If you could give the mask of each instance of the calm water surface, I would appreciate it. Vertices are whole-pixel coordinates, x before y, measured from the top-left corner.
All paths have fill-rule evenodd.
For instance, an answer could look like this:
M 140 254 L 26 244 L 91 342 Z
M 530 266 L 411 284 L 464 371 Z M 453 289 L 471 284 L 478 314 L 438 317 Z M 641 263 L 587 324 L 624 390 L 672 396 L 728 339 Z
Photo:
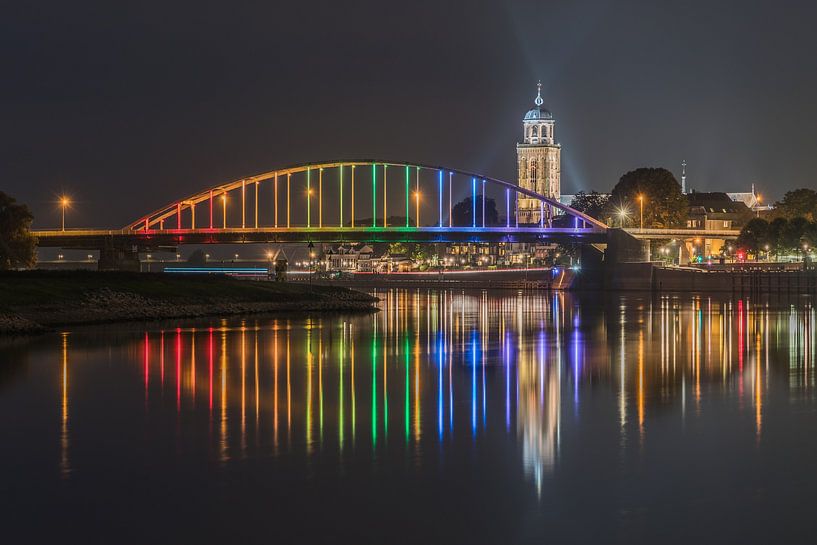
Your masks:
M 704 296 L 576 298 L 568 295 L 395 290 L 379 293 L 382 311 L 374 315 L 228 319 L 84 328 L 0 344 L 0 466 L 2 470 L 0 518 L 7 543 L 811 543 L 817 539 L 813 518 L 817 503 L 817 401 L 815 354 L 817 312 L 809 299 L 766 300 L 712 299 Z

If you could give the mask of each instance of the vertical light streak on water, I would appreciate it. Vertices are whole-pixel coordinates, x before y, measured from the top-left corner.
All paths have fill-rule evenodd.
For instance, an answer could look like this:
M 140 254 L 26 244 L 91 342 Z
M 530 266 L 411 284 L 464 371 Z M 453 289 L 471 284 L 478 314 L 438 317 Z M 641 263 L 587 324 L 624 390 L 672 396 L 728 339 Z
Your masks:
M 145 401 L 145 408 L 147 409 L 148 398 L 149 390 L 149 347 L 150 349 L 149 340 L 149 336 L 146 330 L 144 340 L 144 379 Z
M 241 413 L 240 436 L 241 457 L 245 456 L 246 452 L 246 337 L 245 339 L 246 327 L 242 322 L 241 329 L 241 359 L 240 363 L 241 367 Z
M 210 423 L 212 427 L 213 400 L 213 383 L 214 359 L 213 336 L 213 328 L 210 326 L 208 334 L 208 377 L 209 387 L 208 402 L 210 417 Z
M 382 387 L 383 389 L 383 406 L 384 410 L 383 414 L 384 436 L 384 441 L 387 441 L 388 435 L 388 430 L 389 416 L 388 407 L 389 403 L 388 398 L 388 369 L 387 365 L 388 347 L 388 336 L 384 333 L 384 339 L 382 345 L 382 355 L 383 377 Z M 393 333 L 392 334 L 395 338 L 398 336 Z
M 477 430 L 477 411 L 476 380 L 477 346 L 476 331 L 472 331 L 471 354 L 472 384 L 471 398 L 472 410 L 472 434 L 475 438 Z
M 344 442 L 344 430 L 345 426 L 344 417 L 344 366 L 346 331 L 347 323 L 343 321 L 338 357 L 339 378 L 338 407 L 338 430 L 339 454 L 343 454 Z
M 619 375 L 619 421 L 622 440 L 626 439 L 627 407 L 626 390 L 625 386 L 626 382 L 626 369 L 625 364 L 626 360 L 625 341 L 626 336 L 625 329 L 626 320 L 624 307 L 621 306 L 619 322 L 620 320 Z
M 480 330 L 481 344 L 480 348 L 481 354 L 482 401 L 482 421 L 483 429 L 485 429 L 487 417 L 487 411 L 486 407 L 487 403 L 486 384 L 486 363 L 488 339 L 488 320 L 487 297 L 487 292 L 483 292 L 481 309 L 482 315 L 482 324 Z M 483 181 L 483 202 L 484 200 L 484 183 Z M 484 211 L 483 213 L 483 221 L 484 219 Z
M 255 431 L 256 445 L 258 442 L 258 434 L 260 410 L 260 400 L 259 377 L 259 365 L 258 342 L 258 328 L 256 323 L 254 331 L 254 371 L 255 417 Z
M 351 404 L 351 419 L 352 441 L 352 446 L 354 449 L 356 436 L 356 391 L 355 368 L 355 339 L 353 330 L 353 326 L 350 322 L 349 327 L 349 334 L 350 352 L 349 356 L 350 360 L 350 382 Z
M 221 380 L 220 403 L 220 441 L 219 458 L 222 463 L 229 461 L 228 442 L 227 400 L 227 333 L 226 329 L 222 327 L 221 332 L 221 346 L 220 369 Z
M 160 333 L 160 378 L 161 394 L 163 394 L 164 389 L 165 367 L 165 357 L 164 334 L 163 329 Z
M 177 327 L 176 332 L 176 397 L 177 413 L 180 412 L 181 396 L 181 355 L 182 349 L 181 342 L 181 329 Z
M 578 413 L 579 399 L 579 381 L 581 373 L 580 350 L 580 341 L 581 343 L 579 328 L 574 325 L 573 336 L 572 334 L 573 350 L 573 367 L 575 379 L 574 382 L 574 403 L 576 411 Z
M 289 445 L 291 442 L 291 427 L 292 421 L 291 416 L 291 324 L 289 320 L 287 320 L 286 329 L 286 373 L 287 395 L 287 440 Z
M 372 337 L 371 352 L 371 370 L 372 374 L 371 379 L 371 422 L 372 448 L 375 448 L 377 440 L 377 378 L 376 374 L 377 366 L 377 331 L 376 320 Z
M 322 343 L 323 329 L 323 322 L 320 320 L 318 328 L 318 345 L 317 362 L 318 370 L 319 400 L 319 441 L 321 448 L 323 444 L 324 420 L 324 405 L 323 382 L 322 366 L 323 360 L 323 347 Z
M 504 335 L 504 354 L 505 376 L 505 393 L 506 401 L 505 399 L 506 419 L 506 431 L 510 432 L 511 422 L 511 410 L 510 387 L 510 383 L 511 379 L 510 374 L 511 361 L 510 344 L 510 333 L 506 331 Z
M 419 444 L 421 431 L 421 417 L 420 396 L 421 392 L 420 383 L 420 358 L 419 331 L 415 331 L 414 363 L 414 436 L 415 444 Z
M 404 428 L 406 445 L 408 444 L 410 437 L 410 346 L 407 334 L 404 339 L 404 345 L 403 349 L 404 353 L 405 389 L 404 396 Z
M 443 436 L 443 418 L 444 414 L 443 393 L 443 384 L 444 380 L 443 375 L 443 343 L 442 332 L 438 331 L 437 334 L 437 348 L 436 346 L 438 362 L 438 401 L 437 405 L 438 415 L 438 435 L 440 442 L 442 442 Z
M 195 408 L 196 395 L 196 362 L 195 341 L 196 331 L 194 327 L 191 332 L 191 357 L 190 380 L 190 387 L 191 395 L 192 407 Z
M 307 373 L 306 388 L 306 416 L 305 437 L 307 454 L 312 452 L 312 427 L 313 423 L 312 404 L 312 384 L 313 364 L 312 341 L 312 322 L 308 319 L 306 327 L 306 332 L 307 344 L 306 348 L 307 354 L 307 362 L 306 369 Z
M 61 335 L 61 364 L 62 362 L 61 392 L 60 451 L 60 474 L 63 479 L 68 477 L 71 471 L 69 456 L 69 411 L 68 388 L 68 333 L 64 332 Z M 146 334 L 145 347 L 145 351 L 148 347 Z
M 278 395 L 279 359 L 279 352 L 278 348 L 279 344 L 279 328 L 277 320 L 274 322 L 273 347 L 273 372 L 274 377 L 273 418 L 273 429 L 274 433 L 273 438 L 273 444 L 275 451 L 277 451 L 279 434 L 279 415 L 278 411 L 279 407 Z

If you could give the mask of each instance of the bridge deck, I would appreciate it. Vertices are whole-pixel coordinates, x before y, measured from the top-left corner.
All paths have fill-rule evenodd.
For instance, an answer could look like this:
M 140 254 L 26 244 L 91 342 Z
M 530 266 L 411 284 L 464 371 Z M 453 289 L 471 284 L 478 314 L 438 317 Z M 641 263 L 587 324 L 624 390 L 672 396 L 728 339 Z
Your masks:
M 645 229 L 633 228 L 625 228 L 624 230 L 634 237 L 641 239 L 692 239 L 696 238 L 707 239 L 735 239 L 740 235 L 740 230 L 730 230 L 726 229 L 718 230 L 708 230 L 681 228 L 661 229 L 643 228 Z
M 598 228 L 482 227 L 405 227 L 283 228 L 262 227 L 258 228 L 198 229 L 171 229 L 142 231 L 77 229 L 65 230 L 39 230 L 34 232 L 40 247 L 81 248 L 100 248 L 109 245 L 121 247 L 136 246 L 142 249 L 189 244 L 299 243 L 313 242 L 334 243 L 367 242 L 501 242 L 602 243 L 606 241 L 606 231 Z

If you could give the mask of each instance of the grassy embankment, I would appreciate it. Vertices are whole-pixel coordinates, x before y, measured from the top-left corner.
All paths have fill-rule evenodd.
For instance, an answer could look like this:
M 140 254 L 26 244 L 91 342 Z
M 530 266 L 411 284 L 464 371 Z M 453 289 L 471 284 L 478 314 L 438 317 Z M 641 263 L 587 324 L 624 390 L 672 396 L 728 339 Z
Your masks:
M 141 273 L 73 271 L 30 271 L 0 273 L 0 332 L 33 331 L 59 325 L 132 320 L 191 317 L 215 315 L 284 311 L 331 311 L 368 310 L 373 308 L 374 298 L 360 292 L 338 287 L 240 280 L 222 276 L 174 276 L 158 273 Z

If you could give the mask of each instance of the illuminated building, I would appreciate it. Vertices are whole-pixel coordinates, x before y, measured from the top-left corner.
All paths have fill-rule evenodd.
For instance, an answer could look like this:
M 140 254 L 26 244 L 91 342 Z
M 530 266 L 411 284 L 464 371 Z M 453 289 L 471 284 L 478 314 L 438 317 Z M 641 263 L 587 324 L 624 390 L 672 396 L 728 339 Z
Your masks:
M 538 95 L 534 101 L 535 106 L 525 114 L 523 121 L 524 142 L 517 144 L 518 174 L 518 186 L 558 200 L 561 192 L 560 183 L 560 162 L 561 146 L 556 143 L 554 131 L 555 123 L 551 112 L 542 107 L 541 83 L 538 83 Z M 519 197 L 517 204 L 518 208 L 517 215 L 520 224 L 540 223 L 541 205 L 539 200 Z

